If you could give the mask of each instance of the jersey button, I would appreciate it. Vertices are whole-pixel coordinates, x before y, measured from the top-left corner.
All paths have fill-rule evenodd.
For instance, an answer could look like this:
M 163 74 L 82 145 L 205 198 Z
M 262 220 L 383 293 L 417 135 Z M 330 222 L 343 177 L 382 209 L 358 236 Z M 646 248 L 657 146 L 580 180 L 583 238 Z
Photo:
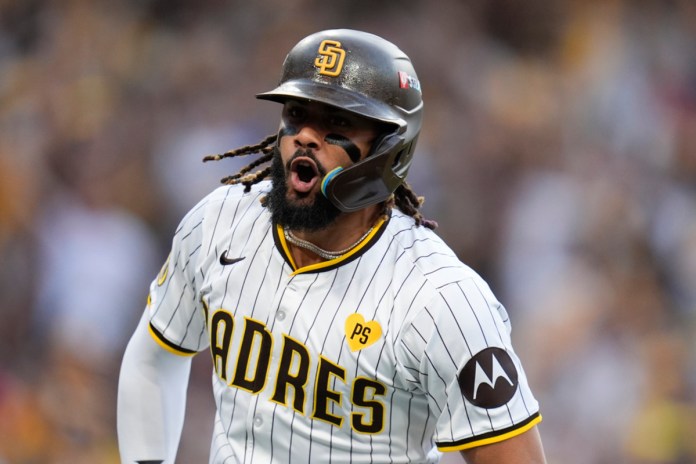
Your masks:
M 286 314 L 283 310 L 277 312 L 276 317 L 277 320 L 282 321 L 285 319 L 286 315 Z
M 263 424 L 263 420 L 261 416 L 255 416 L 253 423 L 254 423 L 254 427 L 257 428 L 261 427 Z

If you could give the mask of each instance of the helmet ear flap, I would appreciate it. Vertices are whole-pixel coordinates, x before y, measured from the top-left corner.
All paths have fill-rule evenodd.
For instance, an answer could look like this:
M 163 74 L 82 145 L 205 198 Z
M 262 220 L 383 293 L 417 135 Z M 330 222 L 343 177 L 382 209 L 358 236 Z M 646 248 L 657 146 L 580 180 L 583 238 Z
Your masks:
M 386 200 L 404 180 L 411 160 L 402 166 L 395 166 L 394 162 L 399 155 L 403 156 L 406 148 L 404 136 L 395 133 L 391 133 L 384 136 L 375 143 L 376 147 L 370 156 L 355 164 L 345 169 L 332 171 L 327 174 L 322 182 L 322 193 L 338 208 L 344 212 L 352 212 Z
M 418 137 L 416 135 L 408 144 L 404 144 L 403 148 L 401 148 L 392 161 L 392 168 L 395 174 L 403 181 L 405 179 L 411 164 Z

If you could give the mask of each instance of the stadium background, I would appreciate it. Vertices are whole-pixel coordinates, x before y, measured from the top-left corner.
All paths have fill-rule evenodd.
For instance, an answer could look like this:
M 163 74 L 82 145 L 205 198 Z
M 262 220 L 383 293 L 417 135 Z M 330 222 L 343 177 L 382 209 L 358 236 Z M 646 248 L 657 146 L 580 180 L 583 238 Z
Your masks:
M 202 156 L 254 142 L 277 129 L 279 106 L 252 97 L 276 84 L 284 54 L 302 36 L 323 28 L 350 27 L 378 33 L 400 45 L 413 59 L 425 92 L 425 123 L 411 176 L 412 186 L 426 197 L 425 214 L 441 222 L 438 231 L 463 259 L 487 279 L 512 316 L 514 339 L 546 418 L 540 426 L 550 463 L 696 463 L 696 58 L 696 3 L 689 0 L 437 0 L 366 1 L 266 0 L 262 1 L 180 0 L 0 0 L 0 463 L 116 463 L 115 389 L 122 350 L 144 306 L 148 283 L 165 259 L 171 234 L 183 213 L 238 165 L 235 160 L 202 164 Z M 207 462 L 212 407 L 208 357 L 196 357 L 179 462 Z

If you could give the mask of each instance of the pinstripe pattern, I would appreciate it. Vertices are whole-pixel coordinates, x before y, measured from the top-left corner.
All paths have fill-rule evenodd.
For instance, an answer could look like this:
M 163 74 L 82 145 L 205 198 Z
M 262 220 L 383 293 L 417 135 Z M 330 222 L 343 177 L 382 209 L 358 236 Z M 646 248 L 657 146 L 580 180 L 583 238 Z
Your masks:
M 239 187 L 220 187 L 188 213 L 175 233 L 166 281 L 152 283 L 149 308 L 154 335 L 184 354 L 209 347 L 214 362 L 213 391 L 217 407 L 210 463 L 263 462 L 295 463 L 320 462 L 438 462 L 437 448 L 448 450 L 484 443 L 498 436 L 513 436 L 526 425 L 538 422 L 538 407 L 510 342 L 510 325 L 506 312 L 483 280 L 459 260 L 432 231 L 414 226 L 413 220 L 396 210 L 374 239 L 349 260 L 308 272 L 293 269 L 279 244 L 284 239 L 277 234 L 259 200 L 262 191 L 243 194 Z M 465 399 L 457 375 L 474 355 L 490 347 L 505 349 L 517 369 L 519 386 L 510 400 L 500 407 L 485 409 Z M 218 259 L 224 250 L 229 258 L 245 258 L 233 265 L 222 265 Z M 372 344 L 354 346 L 357 330 Z M 370 339 L 365 327 L 381 335 Z

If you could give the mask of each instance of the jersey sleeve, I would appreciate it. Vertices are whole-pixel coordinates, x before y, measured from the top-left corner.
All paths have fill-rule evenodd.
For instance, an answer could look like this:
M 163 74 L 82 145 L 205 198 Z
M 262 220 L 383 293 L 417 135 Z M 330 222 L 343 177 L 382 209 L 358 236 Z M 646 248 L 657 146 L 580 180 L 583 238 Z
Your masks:
M 440 451 L 462 450 L 501 441 L 519 435 L 541 421 L 538 403 L 532 394 L 520 361 L 514 351 L 511 343 L 509 319 L 503 306 L 496 299 L 485 282 L 477 276 L 439 287 L 435 294 L 404 330 L 402 334 L 400 358 L 409 372 L 417 372 L 413 379 L 428 397 L 431 413 L 436 419 L 434 441 Z
M 176 354 L 187 356 L 192 355 L 206 348 L 209 340 L 205 335 L 206 317 L 204 305 L 198 297 L 198 285 L 197 275 L 200 271 L 201 248 L 205 207 L 207 200 L 203 200 L 186 215 L 178 226 L 173 238 L 170 253 L 158 275 L 151 283 L 147 306 L 150 321 L 149 330 L 154 339 L 165 349 Z

